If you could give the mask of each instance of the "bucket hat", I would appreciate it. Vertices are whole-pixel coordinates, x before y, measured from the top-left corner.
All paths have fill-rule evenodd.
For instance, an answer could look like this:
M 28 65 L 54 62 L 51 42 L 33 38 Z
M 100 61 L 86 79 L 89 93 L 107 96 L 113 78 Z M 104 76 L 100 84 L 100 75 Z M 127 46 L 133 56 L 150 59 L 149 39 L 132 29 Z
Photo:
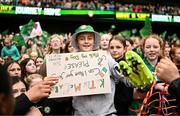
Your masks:
M 77 39 L 77 36 L 79 33 L 88 32 L 94 33 L 95 37 L 95 42 L 93 48 L 93 50 L 97 50 L 99 47 L 100 40 L 100 36 L 98 32 L 94 31 L 93 27 L 89 25 L 82 25 L 78 28 L 77 28 L 75 32 L 72 36 L 72 41 L 71 45 L 76 49 L 79 51 L 79 47 L 78 47 L 76 39 Z

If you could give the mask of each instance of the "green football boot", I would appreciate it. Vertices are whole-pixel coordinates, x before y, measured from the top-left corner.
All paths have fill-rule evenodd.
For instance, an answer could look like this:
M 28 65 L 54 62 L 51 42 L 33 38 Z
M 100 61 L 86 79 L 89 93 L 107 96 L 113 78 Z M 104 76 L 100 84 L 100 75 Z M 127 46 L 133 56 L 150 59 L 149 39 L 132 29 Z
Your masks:
M 154 78 L 151 72 L 145 64 L 141 57 L 135 52 L 131 51 L 127 51 L 125 54 L 125 59 L 127 63 L 132 69 L 132 71 L 138 75 L 139 77 L 140 78 L 134 77 L 136 79 L 140 79 L 139 82 L 140 80 L 143 88 L 149 85 L 153 82 Z
M 143 85 L 140 79 L 137 78 L 140 78 L 138 74 L 137 76 L 137 74 L 133 72 L 132 68 L 128 66 L 128 65 L 125 61 L 121 61 L 119 62 L 120 70 L 119 72 L 121 72 L 119 73 L 125 76 L 131 83 L 134 87 L 141 88 L 143 88 L 142 84 Z

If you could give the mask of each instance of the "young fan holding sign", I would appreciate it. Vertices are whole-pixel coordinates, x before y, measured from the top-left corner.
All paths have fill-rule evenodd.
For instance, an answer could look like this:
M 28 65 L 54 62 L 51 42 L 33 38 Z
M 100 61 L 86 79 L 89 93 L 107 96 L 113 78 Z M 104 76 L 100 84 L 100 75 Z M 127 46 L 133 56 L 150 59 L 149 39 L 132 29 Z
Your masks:
M 111 93 L 102 94 L 90 95 L 73 97 L 73 103 L 74 111 L 75 109 L 74 115 L 90 116 L 95 115 L 107 115 L 114 114 L 116 111 L 114 105 L 114 98 L 115 86 L 115 82 L 114 80 L 118 79 L 122 81 L 128 85 L 130 85 L 128 81 L 123 77 L 116 72 L 115 68 L 117 65 L 113 58 L 111 56 L 107 56 L 108 65 L 110 73 L 110 77 L 115 77 L 110 79 L 111 81 Z M 72 46 L 78 50 L 76 51 L 83 52 L 88 52 L 98 50 L 100 41 L 100 35 L 96 32 L 94 30 L 90 25 L 81 25 L 72 36 Z

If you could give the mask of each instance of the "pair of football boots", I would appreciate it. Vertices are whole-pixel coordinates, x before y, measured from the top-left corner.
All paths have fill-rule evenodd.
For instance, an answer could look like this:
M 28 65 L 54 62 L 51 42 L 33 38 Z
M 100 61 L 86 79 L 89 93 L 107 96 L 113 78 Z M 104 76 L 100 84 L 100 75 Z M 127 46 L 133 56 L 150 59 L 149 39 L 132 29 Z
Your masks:
M 125 61 L 121 61 L 119 62 L 120 70 L 119 69 L 120 74 L 124 75 L 124 77 L 125 77 L 130 81 L 133 86 L 137 88 L 142 89 L 146 88 L 146 87 L 151 85 L 154 79 L 154 78 L 151 72 L 145 64 L 141 57 L 135 52 L 131 51 L 127 51 L 125 54 Z

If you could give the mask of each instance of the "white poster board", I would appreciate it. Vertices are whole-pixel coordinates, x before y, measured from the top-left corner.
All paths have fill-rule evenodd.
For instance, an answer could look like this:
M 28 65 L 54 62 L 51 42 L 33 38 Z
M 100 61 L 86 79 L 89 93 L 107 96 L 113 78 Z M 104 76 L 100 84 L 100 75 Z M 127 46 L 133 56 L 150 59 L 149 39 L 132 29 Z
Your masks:
M 47 75 L 51 75 L 55 74 L 56 75 L 60 78 L 58 83 L 54 86 L 51 92 L 50 98 L 64 97 L 73 96 L 88 95 L 95 94 L 99 94 L 110 93 L 111 91 L 111 85 L 109 73 L 109 69 L 107 61 L 107 53 L 104 51 L 95 51 L 91 52 L 80 52 L 76 53 L 56 54 L 51 54 L 46 56 Z
M 30 34 L 30 38 L 31 37 L 41 36 L 43 32 L 42 33 L 42 29 L 41 26 L 39 22 L 35 22 L 34 26 Z

